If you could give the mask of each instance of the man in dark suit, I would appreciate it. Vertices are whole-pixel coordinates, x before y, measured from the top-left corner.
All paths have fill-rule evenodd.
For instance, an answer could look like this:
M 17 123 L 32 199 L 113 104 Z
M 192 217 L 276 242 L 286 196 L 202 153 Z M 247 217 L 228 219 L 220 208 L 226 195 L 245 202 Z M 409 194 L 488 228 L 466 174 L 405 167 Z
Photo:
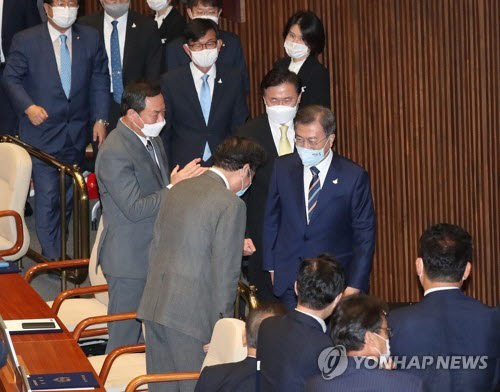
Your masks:
M 92 29 L 74 23 L 78 8 L 77 0 L 63 0 L 53 4 L 48 0 L 43 4 L 50 21 L 16 34 L 12 42 L 3 77 L 4 87 L 20 119 L 19 134 L 23 141 L 52 155 L 65 164 L 80 164 L 84 157 L 85 148 L 89 141 L 88 128 L 93 125 L 93 140 L 101 144 L 105 137 L 105 125 L 108 115 L 109 93 L 109 80 L 106 53 L 97 33 Z M 33 158 L 33 177 L 35 188 L 35 206 L 36 228 L 44 256 L 53 259 L 60 257 L 61 245 L 59 194 L 59 170 Z M 66 180 L 67 224 L 71 213 L 72 203 L 72 179 L 67 175 Z
M 465 230 L 455 225 L 447 224 L 438 224 L 430 227 L 424 232 L 419 241 L 419 256 L 416 261 L 416 270 L 422 286 L 425 291 L 423 300 L 415 305 L 395 310 L 389 314 L 389 321 L 394 332 L 390 343 L 396 356 L 418 357 L 421 364 L 423 357 L 434 358 L 433 363 L 420 370 L 415 367 L 405 366 L 405 362 L 399 362 L 398 366 L 406 371 L 423 377 L 430 391 L 446 392 L 450 391 L 498 391 L 500 379 L 500 308 L 491 308 L 464 294 L 460 288 L 471 273 L 472 247 L 472 238 Z M 439 366 L 437 362 L 439 356 L 443 357 L 458 356 L 477 361 L 482 358 L 478 364 L 471 368 L 465 367 L 461 359 L 458 367 Z
M 3 0 L 0 4 L 0 80 L 1 80 L 7 57 L 13 36 L 18 32 L 41 23 L 40 18 L 35 4 L 33 0 Z M 7 134 L 14 135 L 17 133 L 18 119 L 16 114 L 0 83 L 0 134 Z
M 191 58 L 192 62 L 163 75 L 161 79 L 161 85 L 166 107 L 166 126 L 162 134 L 171 165 L 183 165 L 195 158 L 201 157 L 205 165 L 211 165 L 212 153 L 222 141 L 244 123 L 248 115 L 248 111 L 244 95 L 241 88 L 241 76 L 239 71 L 222 64 L 216 65 L 216 60 L 222 44 L 218 34 L 218 27 L 213 21 L 206 19 L 195 19 L 187 25 L 185 32 L 187 42 L 184 46 L 185 53 Z
M 210 170 L 196 178 L 185 181 L 173 187 L 166 198 L 162 198 L 153 233 L 147 282 L 137 314 L 138 318 L 145 321 L 146 335 L 146 359 L 148 374 L 174 372 L 200 369 L 204 358 L 203 346 L 209 342 L 215 324 L 221 317 L 232 317 L 240 271 L 246 216 L 245 203 L 239 198 L 250 185 L 255 170 L 264 160 L 265 154 L 259 145 L 246 138 L 231 136 L 224 141 L 215 152 L 214 165 Z M 178 383 L 150 384 L 154 391 L 178 391 Z M 193 391 L 195 382 L 183 382 L 180 386 L 181 391 Z
M 248 277 L 250 284 L 255 285 L 257 289 L 257 296 L 260 301 L 271 301 L 275 300 L 271 283 L 270 274 L 262 269 L 262 231 L 264 215 L 264 208 L 267 199 L 269 183 L 275 159 L 279 156 L 285 155 L 293 152 L 295 135 L 293 121 L 301 95 L 301 84 L 297 75 L 285 69 L 273 69 L 265 75 L 260 86 L 267 112 L 248 122 L 237 131 L 238 135 L 249 137 L 261 145 L 266 152 L 267 159 L 265 164 L 257 170 L 252 187 L 245 196 L 248 214 L 247 225 L 247 237 L 245 241 L 245 250 L 250 256 L 248 260 Z
M 238 69 L 241 75 L 242 84 L 245 94 L 249 94 L 249 79 L 248 72 L 240 39 L 236 34 L 223 30 L 219 30 L 220 37 L 222 45 L 217 62 L 217 66 L 222 64 L 233 68 Z M 187 0 L 187 14 L 191 20 L 202 18 L 211 20 L 218 25 L 220 16 L 222 12 L 222 0 Z M 190 59 L 183 50 L 183 46 L 186 42 L 184 37 L 179 37 L 166 46 L 166 66 L 165 71 L 169 71 L 190 63 Z
M 109 130 L 114 129 L 121 115 L 120 108 L 121 97 L 124 89 L 130 81 L 143 80 L 151 82 L 158 82 L 161 68 L 161 42 L 156 23 L 148 17 L 129 9 L 130 0 L 100 0 L 104 10 L 81 18 L 78 22 L 96 28 L 105 45 L 109 66 L 109 73 L 111 78 L 110 97 Z
M 302 262 L 294 288 L 298 296 L 298 304 L 296 308 L 283 316 L 273 317 L 264 320 L 261 325 L 257 347 L 257 357 L 260 362 L 260 388 L 261 392 L 276 391 L 290 392 L 303 390 L 307 379 L 320 372 L 318 366 L 318 357 L 323 350 L 333 344 L 327 332 L 327 327 L 324 321 L 329 317 L 342 295 L 345 285 L 343 268 L 333 257 L 323 254 L 313 259 L 307 259 Z
M 279 304 L 264 304 L 255 309 L 250 311 L 246 319 L 245 326 L 245 331 L 242 337 L 243 345 L 247 347 L 248 355 L 243 361 L 212 366 L 208 366 L 204 368 L 196 385 L 195 392 L 210 392 L 214 391 L 225 392 L 256 392 L 257 372 L 257 361 L 256 357 L 257 351 L 258 332 L 262 321 L 268 317 L 282 315 L 285 309 Z
M 332 327 L 332 338 L 335 345 L 322 353 L 317 363 L 322 373 L 316 375 L 308 381 L 305 390 L 311 392 L 344 391 L 359 392 L 363 391 L 398 392 L 424 392 L 423 381 L 416 377 L 396 370 L 391 370 L 393 365 L 390 356 L 389 336 L 391 332 L 386 320 L 387 305 L 378 299 L 364 294 L 345 297 L 341 300 L 332 315 L 331 323 Z
M 152 85 L 146 82 L 132 82 L 125 89 L 122 101 L 122 117 L 114 131 L 103 145 L 97 157 L 96 170 L 103 210 L 104 227 L 99 246 L 99 260 L 109 285 L 109 295 L 108 314 L 137 311 L 145 283 L 149 264 L 148 257 L 154 223 L 162 197 L 166 197 L 167 190 L 183 179 L 198 175 L 204 171 L 195 160 L 179 172 L 176 166 L 171 175 L 167 163 L 167 158 L 161 140 L 158 136 L 164 125 L 164 103 L 159 86 Z M 107 346 L 107 353 L 118 347 L 131 344 L 136 344 L 141 340 L 142 328 L 138 320 L 109 323 L 109 340 Z
M 368 290 L 371 269 L 375 243 L 375 217 L 368 174 L 362 167 L 332 151 L 336 133 L 335 117 L 329 109 L 319 106 L 309 106 L 299 110 L 295 118 L 295 141 L 297 152 L 276 159 L 270 183 L 264 218 L 263 241 L 263 269 L 270 271 L 274 286 L 274 293 L 289 309 L 293 309 L 297 302 L 293 287 L 301 259 L 323 252 L 334 254 L 345 269 L 347 286 L 346 295 Z

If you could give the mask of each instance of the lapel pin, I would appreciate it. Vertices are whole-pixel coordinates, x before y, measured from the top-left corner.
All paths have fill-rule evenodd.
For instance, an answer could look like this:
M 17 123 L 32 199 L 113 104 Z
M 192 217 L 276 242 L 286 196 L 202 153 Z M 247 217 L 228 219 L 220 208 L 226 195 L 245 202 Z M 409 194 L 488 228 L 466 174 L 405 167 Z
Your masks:
M 162 44 L 165 44 L 166 42 L 166 38 L 162 38 L 161 40 Z
M 78 36 L 76 36 L 76 39 L 79 40 L 81 38 Z
M 222 80 L 221 77 L 218 81 L 219 84 L 222 84 Z
M 334 179 L 333 182 L 332 180 L 333 184 L 337 185 L 338 183 L 338 178 Z
M 134 22 L 132 25 L 132 28 L 136 28 L 136 24 Z

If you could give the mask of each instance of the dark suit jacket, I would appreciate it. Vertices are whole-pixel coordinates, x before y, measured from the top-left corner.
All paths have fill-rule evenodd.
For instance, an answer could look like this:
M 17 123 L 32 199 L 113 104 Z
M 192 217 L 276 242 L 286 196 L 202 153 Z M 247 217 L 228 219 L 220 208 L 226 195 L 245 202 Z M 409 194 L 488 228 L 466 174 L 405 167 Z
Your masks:
M 467 296 L 459 289 L 431 292 L 420 302 L 411 306 L 392 311 L 389 315 L 389 324 L 393 331 L 393 336 L 390 342 L 392 355 L 401 356 L 448 356 L 452 355 L 467 356 L 488 356 L 487 367 L 481 370 L 437 370 L 435 366 L 430 366 L 424 370 L 409 369 L 405 370 L 423 377 L 430 391 L 446 392 L 473 391 L 493 391 L 495 386 L 498 386 L 500 366 L 499 362 L 500 354 L 500 308 L 490 308 L 476 300 Z
M 234 133 L 238 127 L 244 123 L 248 115 L 248 110 L 244 95 L 241 89 L 241 76 L 238 70 L 217 64 L 215 80 L 208 125 L 206 125 L 192 75 L 189 64 L 164 74 L 161 78 L 161 87 L 165 101 L 166 111 L 166 125 L 161 135 L 166 146 L 167 154 L 170 160 L 171 168 L 178 164 L 182 167 L 193 159 L 203 156 L 206 141 L 208 141 L 212 154 L 220 143 L 228 136 Z
M 161 60 L 161 42 L 160 37 L 156 23 L 151 18 L 129 9 L 127 20 L 127 27 L 122 67 L 123 81 L 124 88 L 132 81 L 143 79 L 154 82 L 158 82 L 160 76 Z M 104 40 L 104 11 L 100 11 L 93 14 L 85 16 L 79 19 L 79 23 L 87 25 L 97 29 L 102 40 Z
M 220 30 L 220 38 L 223 42 L 223 46 L 219 54 L 216 64 L 218 65 L 222 64 L 239 70 L 241 74 L 242 86 L 247 95 L 249 91 L 249 79 L 248 72 L 240 39 L 237 35 L 227 31 Z M 166 66 L 165 71 L 169 71 L 190 63 L 190 59 L 183 49 L 183 45 L 185 42 L 185 37 L 178 37 L 166 46 Z
M 356 363 L 353 358 L 348 357 L 348 366 L 344 373 L 330 380 L 326 380 L 320 375 L 316 375 L 309 380 L 306 385 L 306 392 L 328 392 L 333 391 L 366 392 L 420 392 L 425 391 L 422 380 L 417 377 L 395 370 L 384 370 L 377 367 L 370 369 L 363 366 L 365 362 L 361 362 L 361 368 L 356 368 Z
M 176 8 L 172 8 L 172 9 L 167 16 L 163 21 L 159 28 L 159 32 L 161 40 L 162 45 L 161 52 L 161 70 L 166 70 L 166 50 L 167 44 L 174 40 L 176 38 L 182 36 L 184 29 L 186 25 L 186 20 L 184 16 L 182 16 Z
M 248 357 L 242 361 L 212 366 L 205 367 L 201 373 L 198 381 L 196 385 L 195 392 L 256 392 L 257 363 L 256 358 Z
M 334 345 L 329 335 L 324 333 L 319 322 L 308 315 L 293 310 L 283 316 L 276 316 L 267 318 L 263 320 L 259 330 L 257 350 L 257 359 L 261 361 L 260 368 L 261 392 L 276 391 L 290 392 L 303 390 L 306 380 L 320 372 L 317 361 L 320 354 L 324 349 Z
M 330 79 L 328 69 L 318 61 L 315 56 L 309 56 L 300 69 L 298 75 L 302 82 L 304 89 L 299 107 L 303 107 L 309 105 L 320 105 L 331 108 L 330 87 Z M 278 60 L 274 63 L 273 67 L 288 69 L 291 61 L 291 58 L 287 56 Z
M 315 213 L 311 221 L 307 224 L 304 196 L 303 166 L 298 154 L 294 153 L 277 158 L 273 169 L 265 211 L 263 235 L 264 270 L 275 270 L 274 293 L 278 296 L 282 295 L 286 289 L 292 287 L 297 276 L 301 259 L 316 256 L 321 253 L 326 252 L 335 256 L 345 269 L 347 285 L 368 292 L 369 281 L 375 244 L 375 217 L 368 174 L 366 170 L 349 160 L 335 153 L 320 193 Z
M 48 153 L 54 154 L 62 148 L 68 134 L 76 149 L 83 152 L 88 142 L 88 123 L 100 118 L 107 119 L 108 112 L 110 83 L 105 49 L 97 33 L 89 27 L 76 24 L 72 25 L 72 57 L 71 90 L 69 100 L 65 95 L 57 67 L 53 46 L 46 22 L 16 34 L 13 40 L 3 77 L 4 88 L 9 97 L 14 108 L 20 117 L 19 132 L 22 140 Z M 48 119 L 39 126 L 33 126 L 24 112 L 32 103 L 42 107 L 48 112 Z
M 263 147 L 266 152 L 267 158 L 265 164 L 258 168 L 252 182 L 252 186 L 247 191 L 243 198 L 247 206 L 247 226 L 246 233 L 247 237 L 252 239 L 256 247 L 256 252 L 249 257 L 248 264 L 248 277 L 251 284 L 255 284 L 258 290 L 257 295 L 264 300 L 268 300 L 272 299 L 272 286 L 270 276 L 268 272 L 262 270 L 262 233 L 264 217 L 264 207 L 267 199 L 269 183 L 271 176 L 274 162 L 278 155 L 271 131 L 268 119 L 267 114 L 263 114 L 243 125 L 236 133 L 240 136 L 249 137 Z

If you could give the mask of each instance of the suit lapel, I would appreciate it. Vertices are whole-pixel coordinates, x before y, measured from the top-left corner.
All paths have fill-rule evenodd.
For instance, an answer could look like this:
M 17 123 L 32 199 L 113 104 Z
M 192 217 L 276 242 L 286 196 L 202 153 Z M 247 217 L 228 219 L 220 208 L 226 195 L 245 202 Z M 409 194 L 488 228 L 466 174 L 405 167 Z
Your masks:
M 222 98 L 223 98 L 224 80 L 222 77 L 222 71 L 220 66 L 216 66 L 216 76 L 214 82 L 214 90 L 211 102 L 211 106 L 209 118 L 209 124 L 214 121 L 214 117 L 216 108 L 220 107 L 219 105 Z
M 138 47 L 143 44 L 138 40 L 137 33 L 138 28 L 134 11 L 129 10 L 127 20 L 126 36 L 124 46 L 124 51 L 122 69 L 122 76 L 123 84 L 125 87 L 127 80 L 128 82 L 126 72 L 130 67 L 129 63 L 134 61 L 133 52 L 133 47 Z M 137 61 L 137 59 L 134 60 Z
M 77 26 L 73 25 L 72 34 L 72 49 L 71 72 L 71 85 L 70 98 L 78 90 L 77 86 L 78 82 L 82 80 L 81 76 L 84 72 L 81 69 L 82 64 L 84 64 L 83 57 L 83 51 L 81 39 L 79 30 Z
M 337 185 L 332 182 L 338 177 L 338 171 L 336 167 L 336 155 L 332 150 L 331 152 L 333 155 L 332 159 L 327 175 L 323 184 L 318 198 L 318 202 L 313 215 L 309 223 L 310 225 L 316 221 L 321 214 L 321 210 L 325 208 L 329 204 L 329 200 L 336 195 L 335 188 Z
M 291 179 L 293 188 L 290 197 L 294 196 L 295 198 L 296 210 L 299 215 L 300 222 L 305 225 L 307 222 L 306 210 L 305 206 L 304 183 L 304 168 L 300 159 L 300 158 L 296 152 L 294 152 L 294 160 L 291 166 L 290 180 Z
M 163 186 L 167 186 L 170 181 L 169 178 L 169 170 L 167 164 L 167 158 L 165 153 L 164 150 L 160 144 L 162 143 L 161 139 L 159 137 L 151 139 L 158 157 L 161 176 Z
M 206 128 L 205 121 L 196 89 L 193 77 L 191 70 L 190 65 L 185 66 L 185 71 L 183 75 L 184 81 L 179 85 L 184 86 L 188 88 L 182 89 L 186 95 L 187 98 L 190 102 L 192 107 L 196 113 L 198 117 L 198 121 Z M 210 120 L 211 115 L 208 119 Z
M 46 22 L 43 29 L 43 35 L 41 53 L 47 53 L 48 57 L 48 71 L 47 80 L 54 80 L 56 85 L 59 87 L 61 94 L 65 95 L 60 76 L 56 60 L 54 47 L 51 38 L 48 28 L 48 22 Z
M 262 142 L 264 147 L 268 153 L 268 160 L 274 161 L 278 156 L 278 152 L 273 138 L 271 129 L 267 115 L 263 115 L 262 119 L 263 123 Z

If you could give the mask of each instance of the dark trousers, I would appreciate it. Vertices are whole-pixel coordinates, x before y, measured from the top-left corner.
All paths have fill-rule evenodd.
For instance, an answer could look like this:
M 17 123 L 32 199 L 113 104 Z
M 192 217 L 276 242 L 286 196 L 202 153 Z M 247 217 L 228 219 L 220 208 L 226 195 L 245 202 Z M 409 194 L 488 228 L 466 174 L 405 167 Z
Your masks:
M 18 124 L 18 118 L 13 108 L 10 103 L 10 101 L 5 92 L 0 82 L 0 134 L 6 134 L 14 136 L 17 134 Z M 4 62 L 0 67 L 0 80 L 2 79 L 4 67 Z
M 46 257 L 52 259 L 58 259 L 61 255 L 61 237 L 60 190 L 60 174 L 58 169 L 48 165 L 37 159 L 33 158 L 32 172 L 35 190 L 35 223 L 36 231 L 42 250 L 42 254 Z M 81 164 L 84 153 L 75 149 L 69 135 L 62 150 L 53 156 L 64 164 Z M 68 227 L 73 205 L 73 198 L 72 177 L 65 175 L 66 199 L 66 233 L 68 233 Z M 67 255 L 62 255 L 63 259 Z
M 262 251 L 257 251 L 253 255 L 248 258 L 248 271 L 247 275 L 250 284 L 255 286 L 257 290 L 256 295 L 259 302 L 263 303 L 267 303 L 276 302 L 277 300 L 273 293 L 273 286 L 271 281 L 270 272 L 262 270 Z M 261 244 L 260 243 L 255 245 L 257 246 Z
M 292 288 L 287 288 L 287 290 L 279 297 L 279 301 L 285 306 L 287 310 L 292 310 L 296 308 L 298 302 L 297 301 L 297 297 L 295 293 L 294 287 L 290 287 Z

